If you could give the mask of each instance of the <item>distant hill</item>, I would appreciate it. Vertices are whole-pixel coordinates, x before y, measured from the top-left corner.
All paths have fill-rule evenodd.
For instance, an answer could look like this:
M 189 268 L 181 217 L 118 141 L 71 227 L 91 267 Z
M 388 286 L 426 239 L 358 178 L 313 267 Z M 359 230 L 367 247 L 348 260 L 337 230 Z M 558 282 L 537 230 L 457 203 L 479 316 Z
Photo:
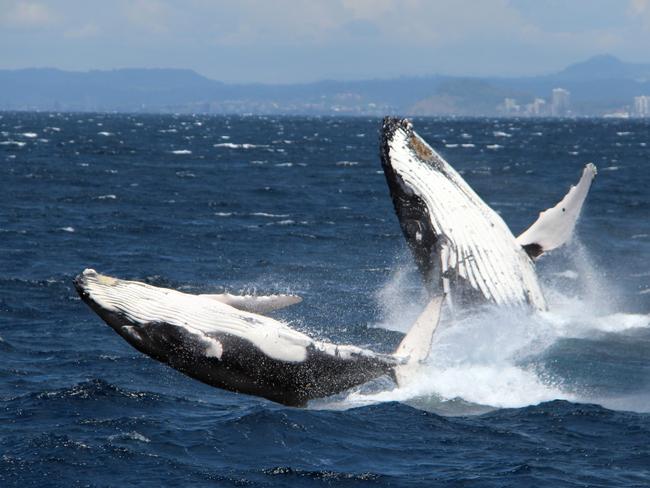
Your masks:
M 646 81 L 650 80 L 650 63 L 628 63 L 610 55 L 599 55 L 582 62 L 571 65 L 555 75 L 556 79 L 568 80 L 621 79 L 641 81 Z
M 650 93 L 650 64 L 628 63 L 608 55 L 601 55 L 570 66 L 556 73 L 543 76 L 514 78 L 478 78 L 439 76 L 351 81 L 323 81 L 311 83 L 275 85 L 269 84 L 229 84 L 209 79 L 190 70 L 170 69 L 120 69 L 104 71 L 73 72 L 47 68 L 12 70 L 0 70 L 0 110 L 222 113 L 380 115 L 396 113 L 415 115 L 497 115 L 504 98 L 511 98 L 523 106 L 538 98 L 548 99 L 553 88 L 560 87 L 570 90 L 573 113 L 580 115 L 597 115 L 629 106 L 634 96 Z

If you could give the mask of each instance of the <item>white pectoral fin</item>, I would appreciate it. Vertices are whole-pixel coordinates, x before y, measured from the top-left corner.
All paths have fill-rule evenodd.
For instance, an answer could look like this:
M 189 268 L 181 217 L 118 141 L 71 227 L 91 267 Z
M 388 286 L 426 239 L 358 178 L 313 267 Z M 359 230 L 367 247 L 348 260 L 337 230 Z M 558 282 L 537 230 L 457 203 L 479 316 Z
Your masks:
M 398 385 L 402 385 L 415 367 L 427 359 L 430 353 L 433 336 L 436 330 L 440 320 L 442 306 L 444 301 L 444 296 L 437 296 L 432 298 L 399 345 L 394 354 L 394 356 L 407 359 L 406 363 L 395 368 L 395 374 Z
M 589 163 L 584 168 L 580 179 L 577 185 L 571 187 L 568 193 L 557 205 L 542 212 L 537 220 L 525 231 L 517 237 L 517 243 L 523 247 L 531 258 L 537 258 L 543 253 L 559 247 L 566 243 L 571 237 L 581 210 L 593 180 L 597 173 L 596 165 Z
M 284 294 L 263 296 L 243 295 L 221 294 L 203 294 L 202 297 L 209 298 L 231 306 L 240 310 L 255 313 L 265 313 L 284 308 L 302 302 L 302 297 L 295 295 L 282 295 Z

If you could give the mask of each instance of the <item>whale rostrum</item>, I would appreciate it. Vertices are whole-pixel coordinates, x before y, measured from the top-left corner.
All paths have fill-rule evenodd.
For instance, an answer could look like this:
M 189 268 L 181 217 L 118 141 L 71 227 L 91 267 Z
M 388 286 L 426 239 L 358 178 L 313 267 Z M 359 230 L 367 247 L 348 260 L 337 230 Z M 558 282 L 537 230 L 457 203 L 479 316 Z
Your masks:
M 393 354 L 382 354 L 351 345 L 340 345 L 314 339 L 280 321 L 248 310 L 276 308 L 300 301 L 296 296 L 280 296 L 276 299 L 212 295 L 195 295 L 134 281 L 122 280 L 102 275 L 91 269 L 87 269 L 75 278 L 74 283 L 81 298 L 128 343 L 143 353 L 207 384 L 235 392 L 256 395 L 288 406 L 303 406 L 312 399 L 330 396 L 384 375 L 389 375 L 397 381 L 403 381 L 402 369 L 411 368 L 426 359 L 439 318 L 442 299 L 436 298 L 432 300 Z

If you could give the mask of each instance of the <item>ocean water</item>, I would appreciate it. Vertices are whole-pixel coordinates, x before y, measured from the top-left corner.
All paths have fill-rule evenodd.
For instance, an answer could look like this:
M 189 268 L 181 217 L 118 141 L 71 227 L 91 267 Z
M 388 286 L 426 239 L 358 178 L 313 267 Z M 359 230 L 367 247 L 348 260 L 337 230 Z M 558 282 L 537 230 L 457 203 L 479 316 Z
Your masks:
M 205 386 L 133 350 L 80 301 L 71 285 L 74 276 L 88 266 L 109 274 L 193 292 L 288 292 L 301 294 L 304 302 L 274 315 L 316 337 L 392 352 L 426 300 L 399 229 L 378 158 L 378 119 L 1 113 L 0 124 L 0 486 L 329 486 L 642 487 L 650 481 L 650 121 L 415 119 L 416 129 L 460 171 L 517 234 L 534 221 L 539 211 L 555 204 L 578 178 L 583 164 L 593 162 L 600 168 L 572 244 L 541 259 L 538 268 L 551 309 L 540 316 L 488 309 L 444 318 L 434 344 L 431 361 L 401 390 L 385 378 L 298 410 Z

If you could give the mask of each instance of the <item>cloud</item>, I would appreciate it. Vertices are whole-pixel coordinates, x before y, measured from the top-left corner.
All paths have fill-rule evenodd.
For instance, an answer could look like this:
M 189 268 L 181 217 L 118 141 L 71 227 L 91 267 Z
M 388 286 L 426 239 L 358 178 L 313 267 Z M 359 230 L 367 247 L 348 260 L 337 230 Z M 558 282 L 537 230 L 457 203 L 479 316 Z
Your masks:
M 101 30 L 97 24 L 91 22 L 83 25 L 81 27 L 68 29 L 63 34 L 65 38 L 70 39 L 85 39 L 89 38 L 94 37 L 100 34 Z
M 160 0 L 130 0 L 123 3 L 123 11 L 126 18 L 131 24 L 137 28 L 156 34 L 166 33 L 170 31 L 171 19 L 175 17 L 169 4 Z
M 650 10 L 650 0 L 631 0 L 630 2 L 629 9 L 634 13 L 638 14 L 642 14 Z
M 640 21 L 641 25 L 646 31 L 650 31 L 650 0 L 630 0 L 629 4 L 628 11 L 632 17 L 639 21 Z
M 12 27 L 23 27 L 25 28 L 40 27 L 55 23 L 58 19 L 58 15 L 53 12 L 45 5 L 41 3 L 21 1 L 16 2 L 6 2 L 11 4 L 6 7 L 6 12 L 0 19 L 0 23 Z
M 229 81 L 299 81 L 328 78 L 357 78 L 444 73 L 462 75 L 519 75 L 545 73 L 605 51 L 627 60 L 648 61 L 650 40 L 650 0 L 485 0 L 115 0 L 111 2 L 79 0 L 0 0 L 0 43 L 21 46 L 0 58 L 0 67 L 54 65 L 70 69 L 109 68 L 120 66 L 163 66 L 193 68 L 208 76 Z

